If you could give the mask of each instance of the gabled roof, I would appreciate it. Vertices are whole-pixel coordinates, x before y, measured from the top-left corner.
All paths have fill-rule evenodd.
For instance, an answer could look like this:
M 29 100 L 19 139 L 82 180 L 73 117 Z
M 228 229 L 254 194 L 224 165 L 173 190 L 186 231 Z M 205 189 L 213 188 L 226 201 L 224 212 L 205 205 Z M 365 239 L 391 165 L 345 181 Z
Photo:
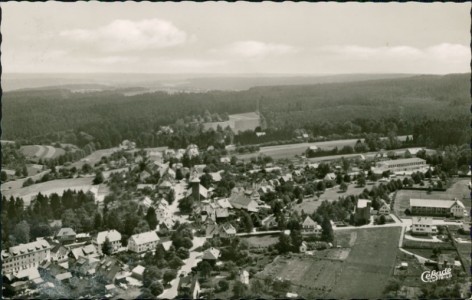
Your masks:
M 358 199 L 357 206 L 357 208 L 364 208 L 368 206 L 369 204 L 370 206 L 371 200 L 365 199 Z
M 314 221 L 308 216 L 307 216 L 304 221 L 302 225 L 304 227 L 316 227 L 318 224 Z
M 217 260 L 219 258 L 220 254 L 220 250 L 212 247 L 208 249 L 203 253 L 202 259 L 213 260 Z
M 228 208 L 228 209 L 232 208 L 232 205 L 231 204 L 227 198 L 223 199 L 217 200 L 217 204 L 222 208 Z
M 145 244 L 152 242 L 156 242 L 159 241 L 159 237 L 157 235 L 155 231 L 149 231 L 147 232 L 142 233 L 138 234 L 135 234 L 130 237 L 131 238 L 129 239 L 134 241 L 136 245 L 140 245 Z
M 75 231 L 71 228 L 67 228 L 69 227 L 65 228 L 61 228 L 58 232 L 56 236 L 58 237 L 76 235 Z
M 255 204 L 257 207 L 257 202 L 243 194 L 232 194 L 229 199 L 229 201 L 234 208 L 240 208 L 249 209 L 249 207 L 251 204 Z
M 222 230 L 226 232 L 228 234 L 234 234 L 236 233 L 236 229 L 229 223 L 228 223 L 221 225 Z
M 117 241 L 121 241 L 121 235 L 118 231 L 114 230 L 111 230 L 107 231 L 103 231 L 98 233 L 96 238 L 97 244 L 101 244 L 105 242 L 105 241 L 108 236 L 109 241 L 112 242 Z
M 445 208 L 449 208 L 453 205 L 456 204 L 464 208 L 465 208 L 462 202 L 458 200 L 445 200 L 425 199 L 410 199 L 410 206 L 428 207 Z

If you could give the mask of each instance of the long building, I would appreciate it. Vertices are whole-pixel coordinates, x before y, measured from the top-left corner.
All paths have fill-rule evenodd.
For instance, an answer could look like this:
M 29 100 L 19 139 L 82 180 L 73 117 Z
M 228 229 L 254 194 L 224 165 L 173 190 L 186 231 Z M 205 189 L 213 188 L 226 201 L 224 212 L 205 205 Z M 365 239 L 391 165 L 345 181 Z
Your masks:
M 410 199 L 410 211 L 412 215 L 442 216 L 446 217 L 448 216 L 459 217 L 463 217 L 465 214 L 465 207 L 463 203 L 457 199 L 451 200 L 445 200 L 423 199 Z
M 51 247 L 49 243 L 45 240 L 37 240 L 37 241 L 25 244 L 21 244 L 13 247 L 10 247 L 8 251 L 2 250 L 1 254 L 2 256 L 2 274 L 15 273 L 21 270 L 38 267 L 43 261 L 50 261 L 50 253 Z
M 380 174 L 387 171 L 394 172 L 392 173 L 401 172 L 417 171 L 428 167 L 427 166 L 426 161 L 420 158 L 409 158 L 407 159 L 402 159 L 382 161 L 378 162 L 373 170 L 375 174 L 376 173 Z

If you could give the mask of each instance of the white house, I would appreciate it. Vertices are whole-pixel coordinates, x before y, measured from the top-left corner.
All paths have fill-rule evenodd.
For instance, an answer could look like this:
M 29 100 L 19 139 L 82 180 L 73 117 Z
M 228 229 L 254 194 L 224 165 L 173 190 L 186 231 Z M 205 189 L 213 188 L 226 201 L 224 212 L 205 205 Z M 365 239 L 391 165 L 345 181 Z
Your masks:
M 157 235 L 155 231 L 148 231 L 150 232 L 146 232 L 138 234 L 132 235 L 128 240 L 128 250 L 137 253 L 142 253 L 148 251 L 154 251 L 159 241 L 159 237 Z
M 433 218 L 429 217 L 419 217 L 413 216 L 412 221 L 411 232 L 414 234 L 435 234 L 439 231 L 437 231 L 437 227 L 433 225 Z
M 300 253 L 306 253 L 308 249 L 307 244 L 305 241 L 303 241 L 299 248 Z
M 388 204 L 384 201 L 382 201 L 382 203 L 380 207 L 379 206 L 378 214 L 381 215 L 389 215 L 390 213 L 390 208 L 389 204 Z
M 112 246 L 112 250 L 111 253 L 116 253 L 121 247 L 122 246 L 121 241 L 121 235 L 118 231 L 114 230 L 111 230 L 107 231 L 103 231 L 98 233 L 96 237 L 92 240 L 92 242 L 96 247 L 99 253 L 101 254 L 102 252 L 102 247 L 107 237 Z
M 313 234 L 318 236 L 321 235 L 322 231 L 322 229 L 320 225 L 316 222 L 312 220 L 309 216 L 307 216 L 302 224 L 302 234 Z
M 245 270 L 240 270 L 239 273 L 239 278 L 240 282 L 241 282 L 246 285 L 249 285 L 249 272 Z

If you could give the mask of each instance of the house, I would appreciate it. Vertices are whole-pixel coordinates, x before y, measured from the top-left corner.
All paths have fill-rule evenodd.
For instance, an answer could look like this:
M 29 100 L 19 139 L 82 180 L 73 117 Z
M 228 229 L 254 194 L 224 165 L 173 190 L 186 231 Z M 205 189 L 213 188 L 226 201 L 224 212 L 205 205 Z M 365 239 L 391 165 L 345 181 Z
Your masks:
M 354 219 L 356 223 L 362 222 L 366 222 L 368 223 L 370 219 L 371 201 L 372 200 L 362 199 L 358 199 L 357 205 L 355 209 Z
M 145 198 L 140 201 L 140 205 L 144 208 L 144 211 L 147 211 L 153 204 L 152 200 L 147 196 Z
M 194 144 L 190 144 L 187 148 L 186 153 L 189 157 L 190 158 L 198 156 L 199 154 L 198 146 Z
M 212 247 L 204 251 L 202 258 L 202 260 L 213 261 L 214 261 L 218 260 L 221 254 L 219 249 L 214 248 Z
M 159 241 L 159 237 L 157 235 L 155 231 L 149 231 L 144 233 L 136 234 L 132 235 L 128 240 L 128 250 L 132 252 L 139 253 L 141 253 L 149 251 L 154 251 Z
M 287 292 L 286 295 L 287 298 L 291 299 L 298 298 L 298 294 L 296 293 Z
M 326 174 L 323 180 L 326 181 L 332 181 L 336 179 L 336 174 L 334 173 L 330 173 Z
M 186 194 L 186 198 L 191 196 L 195 199 L 194 200 L 198 201 L 201 199 L 208 199 L 209 197 L 209 191 L 204 187 L 200 184 L 200 180 L 197 172 L 194 170 L 192 174 L 189 179 L 189 183 L 190 187 L 187 191 Z
M 433 218 L 429 217 L 420 217 L 414 216 L 412 217 L 412 221 L 411 230 L 412 234 L 424 234 L 428 235 L 437 233 L 437 227 L 433 225 Z
M 172 214 L 171 214 L 168 202 L 164 199 L 160 199 L 156 204 L 155 207 L 155 211 L 157 219 L 157 220 L 161 221 L 172 217 Z
M 299 248 L 299 252 L 302 253 L 306 253 L 308 249 L 307 243 L 304 241 L 303 241 Z
M 42 239 L 38 239 L 34 242 L 25 244 L 21 244 L 9 248 L 8 251 L 4 250 L 1 251 L 2 265 L 2 274 L 5 274 L 17 272 L 23 269 L 38 267 L 40 263 L 50 260 L 50 252 L 51 246 L 46 240 Z
M 229 223 L 227 223 L 220 226 L 220 230 L 219 231 L 220 237 L 225 238 L 227 238 L 232 237 L 236 235 L 236 229 Z
M 171 190 L 172 186 L 172 185 L 168 180 L 164 180 L 159 186 L 159 188 L 158 188 L 160 193 L 167 193 Z
M 254 200 L 247 196 L 244 192 L 238 191 L 233 193 L 232 193 L 229 199 L 228 200 L 232 207 L 236 209 L 242 209 L 246 210 L 250 212 L 257 212 L 258 210 L 258 205 L 257 201 Z
M 245 270 L 239 270 L 239 278 L 240 282 L 246 285 L 249 285 L 249 272 Z
M 207 219 L 210 221 L 206 223 L 206 225 L 205 234 L 206 238 L 211 238 L 219 236 L 220 231 L 220 227 L 218 226 L 216 222 L 212 221 L 211 220 L 212 219 Z
M 100 276 L 108 282 L 113 283 L 118 273 L 122 271 L 123 269 L 121 264 L 119 260 L 115 258 L 110 256 L 107 256 L 100 260 L 96 269 L 96 274 Z
M 464 204 L 460 200 L 456 199 L 452 200 L 444 200 L 422 199 L 410 199 L 410 210 L 411 214 L 416 215 L 441 216 L 450 217 L 448 216 L 458 217 L 462 217 L 467 214 Z
M 312 151 L 316 152 L 320 150 L 320 148 L 315 145 L 312 145 L 308 147 L 307 151 Z
M 76 260 L 77 261 L 81 257 L 90 258 L 94 258 L 99 256 L 99 252 L 96 246 L 92 244 L 88 244 L 83 246 L 71 249 L 71 250 L 68 256 Z
M 156 186 L 155 184 L 138 184 L 137 186 L 137 190 L 140 190 L 149 189 L 153 191 L 155 190 Z
M 140 180 L 141 181 L 143 182 L 151 176 L 151 174 L 150 173 L 146 171 L 142 171 L 139 176 Z
M 418 152 L 425 150 L 422 148 L 408 148 L 406 151 L 409 155 L 415 156 L 419 153 Z
M 471 224 L 467 222 L 463 221 L 461 224 L 462 231 L 465 233 L 470 233 L 471 228 Z
M 111 243 L 112 247 L 111 253 L 115 253 L 119 251 L 122 245 L 121 242 L 121 235 L 118 231 L 114 230 L 110 230 L 108 231 L 103 231 L 98 233 L 96 237 L 92 240 L 92 242 L 96 247 L 99 253 L 102 254 L 102 246 L 106 239 Z
M 322 228 L 321 227 L 318 223 L 314 221 L 308 216 L 307 216 L 302 224 L 302 234 L 313 234 L 317 236 L 320 236 L 322 232 Z
M 220 163 L 227 164 L 229 164 L 231 161 L 230 157 L 221 157 L 220 159 Z
M 119 146 L 122 150 L 131 150 L 135 148 L 136 147 L 136 143 L 128 140 L 124 140 Z
M 214 182 L 220 182 L 222 179 L 221 173 L 224 171 L 217 171 L 219 172 L 215 172 L 209 173 L 212 178 Z
M 143 274 L 145 270 L 145 267 L 139 265 L 134 268 L 133 268 L 131 272 L 132 272 L 132 277 L 142 281 L 143 279 Z
M 389 215 L 390 213 L 390 206 L 391 205 L 387 204 L 383 199 L 382 202 L 379 208 L 378 213 L 380 215 Z
M 68 255 L 70 251 L 70 250 L 61 244 L 56 244 L 58 245 L 54 245 L 50 252 L 51 260 L 52 261 L 61 263 L 67 261 L 68 259 Z
M 71 228 L 61 228 L 56 235 L 56 238 L 59 242 L 64 243 L 70 243 L 74 242 L 76 238 L 76 234 L 74 230 Z
M 292 174 L 288 173 L 286 174 L 285 175 L 280 177 L 279 180 L 281 183 L 285 183 L 293 181 L 293 177 Z
M 190 275 L 180 279 L 178 286 L 178 298 L 197 299 L 201 298 L 200 297 L 201 290 L 199 282 L 197 278 L 199 277 Z
M 269 215 L 261 221 L 261 225 L 267 229 L 270 229 L 278 227 L 278 223 L 276 217 L 273 215 Z
M 439 254 L 438 259 L 438 263 L 437 261 L 438 268 L 440 271 L 445 269 L 448 268 L 454 268 L 455 264 L 455 261 L 454 256 L 453 256 L 449 254 Z

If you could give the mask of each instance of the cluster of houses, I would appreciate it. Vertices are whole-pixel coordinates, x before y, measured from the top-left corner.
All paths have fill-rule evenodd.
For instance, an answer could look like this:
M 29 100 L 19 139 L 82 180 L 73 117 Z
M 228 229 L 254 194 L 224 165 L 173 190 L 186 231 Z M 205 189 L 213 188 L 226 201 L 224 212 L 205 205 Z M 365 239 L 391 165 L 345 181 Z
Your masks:
M 68 286 L 72 278 L 84 279 L 99 275 L 103 281 L 104 293 L 111 295 L 118 285 L 128 285 L 141 286 L 142 272 L 139 268 L 131 270 L 128 265 L 124 264 L 112 256 L 103 255 L 102 250 L 105 241 L 109 242 L 111 254 L 128 251 L 140 254 L 155 250 L 160 240 L 155 231 L 136 234 L 129 237 L 127 247 L 122 247 L 122 235 L 117 230 L 102 231 L 92 237 L 88 234 L 76 234 L 72 228 L 61 228 L 53 238 L 38 238 L 36 241 L 11 247 L 7 250 L 2 250 L 2 276 L 7 287 L 15 292 L 19 293 L 28 289 L 32 290 L 37 289 L 43 290 L 53 289 L 59 286 Z

